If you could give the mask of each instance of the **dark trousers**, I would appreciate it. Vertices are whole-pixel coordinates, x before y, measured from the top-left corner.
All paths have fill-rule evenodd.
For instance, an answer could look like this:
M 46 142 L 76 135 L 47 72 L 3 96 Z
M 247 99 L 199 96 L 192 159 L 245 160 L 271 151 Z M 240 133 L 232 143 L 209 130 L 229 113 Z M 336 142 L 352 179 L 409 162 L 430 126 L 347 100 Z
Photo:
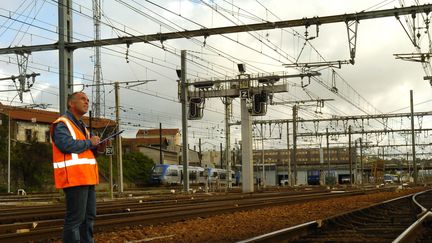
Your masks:
M 96 215 L 96 199 L 95 188 L 94 184 L 89 186 L 79 186 L 67 188 L 64 188 L 66 203 L 66 213 L 63 232 L 63 242 L 66 243 L 79 243 L 77 242 L 93 243 L 93 226 Z

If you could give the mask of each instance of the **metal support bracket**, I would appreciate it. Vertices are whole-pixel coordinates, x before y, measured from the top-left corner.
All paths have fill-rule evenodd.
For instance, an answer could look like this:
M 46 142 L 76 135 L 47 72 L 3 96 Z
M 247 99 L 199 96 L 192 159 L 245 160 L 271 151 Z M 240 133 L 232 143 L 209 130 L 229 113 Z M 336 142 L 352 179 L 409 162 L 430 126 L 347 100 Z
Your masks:
M 349 48 L 350 58 L 350 62 L 353 66 L 354 65 L 355 61 L 356 48 L 357 34 L 359 20 L 351 20 L 351 21 L 347 21 L 345 22 L 347 27 L 347 32 Z

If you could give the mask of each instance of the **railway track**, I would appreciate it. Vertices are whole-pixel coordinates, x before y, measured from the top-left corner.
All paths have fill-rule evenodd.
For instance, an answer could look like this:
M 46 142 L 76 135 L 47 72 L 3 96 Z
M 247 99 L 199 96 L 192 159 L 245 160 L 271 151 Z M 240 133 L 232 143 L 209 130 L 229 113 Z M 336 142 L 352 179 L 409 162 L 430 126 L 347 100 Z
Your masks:
M 280 230 L 239 242 L 245 243 L 248 242 L 350 242 L 391 242 L 397 239 L 399 240 L 395 242 L 426 242 L 432 240 L 432 214 L 430 210 L 432 206 L 432 189 L 415 195 L 410 195 L 391 200 L 368 207 L 346 213 L 322 220 L 309 222 L 304 224 Z
M 330 192 L 330 190 L 321 190 L 302 191 L 278 192 L 251 194 L 232 194 L 211 196 L 203 194 L 185 194 L 165 196 L 161 196 L 129 198 L 111 201 L 101 201 L 97 202 L 97 208 L 98 214 L 106 214 L 119 213 L 127 211 L 136 211 L 143 207 L 158 207 L 162 206 L 167 207 L 170 205 L 177 207 L 189 203 L 194 204 L 215 201 L 240 200 L 246 198 L 266 198 L 272 195 L 292 196 L 299 195 L 304 195 Z M 21 222 L 28 222 L 52 219 L 63 218 L 65 206 L 61 203 L 57 203 L 57 204 L 21 207 L 16 205 L 12 206 L 5 206 L 0 209 L 0 225 Z
M 330 198 L 350 196 L 375 192 L 378 190 L 358 190 L 347 192 L 338 193 L 328 192 L 320 192 L 296 194 L 294 193 L 268 193 L 249 195 L 231 195 L 226 197 L 208 198 L 203 198 L 183 200 L 150 201 L 148 202 L 120 202 L 121 204 L 106 203 L 98 206 L 98 214 L 95 227 L 95 232 L 114 229 L 121 226 L 142 225 L 152 225 L 189 219 L 199 217 L 204 217 L 243 210 L 250 210 L 269 206 L 284 205 L 313 200 L 320 200 Z M 44 208 L 43 210 L 34 214 L 29 213 L 28 211 L 19 215 L 15 215 L 17 211 L 9 212 L 8 214 L 0 213 L 0 242 L 5 241 L 11 241 L 16 242 L 33 240 L 52 239 L 56 239 L 61 235 L 64 213 L 63 209 L 48 213 L 49 208 Z M 11 220 L 15 217 L 15 221 L 11 224 Z M 21 220 L 18 224 L 16 220 Z

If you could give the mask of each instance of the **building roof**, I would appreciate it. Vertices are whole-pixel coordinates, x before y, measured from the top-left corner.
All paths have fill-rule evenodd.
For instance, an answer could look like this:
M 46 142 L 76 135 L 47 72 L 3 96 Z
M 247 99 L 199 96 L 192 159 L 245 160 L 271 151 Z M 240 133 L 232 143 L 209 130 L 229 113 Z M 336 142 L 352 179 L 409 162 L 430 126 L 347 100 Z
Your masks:
M 12 119 L 17 120 L 49 124 L 55 121 L 59 116 L 59 112 L 50 111 L 31 108 L 27 108 L 19 107 L 4 105 L 0 103 L 0 114 L 4 114 L 8 116 Z M 116 122 L 112 120 L 103 118 L 93 118 L 92 121 L 92 128 L 103 128 L 107 126 L 115 126 Z M 83 120 L 85 124 L 89 125 L 89 117 L 84 116 L 82 120 Z
M 161 150 L 164 152 L 164 156 L 169 155 L 177 157 L 177 152 L 164 149 Z M 158 148 L 144 145 L 140 145 L 137 147 L 142 148 L 143 148 L 151 150 L 160 151 L 160 149 Z M 123 138 L 122 140 L 124 140 Z
M 143 136 L 150 136 L 159 135 L 160 131 L 160 129 L 141 129 L 137 131 L 136 137 Z M 177 128 L 173 129 L 162 129 L 162 135 L 174 135 L 178 134 L 180 130 Z
M 142 145 L 158 145 L 160 144 L 160 140 L 158 136 L 157 138 L 122 138 L 122 144 L 124 145 L 133 144 L 137 146 Z M 162 139 L 162 143 L 165 143 L 163 144 L 168 145 L 168 141 L 164 136 Z

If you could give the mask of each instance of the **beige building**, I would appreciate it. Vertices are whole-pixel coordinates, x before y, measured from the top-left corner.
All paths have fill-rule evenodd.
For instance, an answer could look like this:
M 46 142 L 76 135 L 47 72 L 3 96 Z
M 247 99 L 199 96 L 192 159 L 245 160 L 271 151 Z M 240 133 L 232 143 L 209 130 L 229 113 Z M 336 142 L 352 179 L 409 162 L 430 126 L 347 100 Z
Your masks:
M 157 138 L 122 138 L 122 145 L 123 151 L 124 153 L 135 152 L 140 152 L 139 147 L 143 147 L 144 146 L 154 148 L 158 148 L 156 149 L 162 148 L 162 150 L 167 150 L 168 142 L 166 138 L 162 138 L 162 142 L 159 137 Z
M 174 151 L 176 150 L 176 146 L 180 145 L 181 143 L 180 130 L 176 128 L 174 129 L 161 129 L 163 130 L 157 129 L 139 129 L 136 135 L 136 138 L 155 138 L 159 139 L 160 137 L 161 136 L 166 139 L 168 143 L 167 148 L 167 150 Z
M 146 146 L 140 145 L 138 146 L 137 147 L 139 152 L 140 152 L 151 159 L 152 159 L 155 164 L 159 164 L 160 162 L 160 152 L 159 148 L 157 148 Z M 162 150 L 162 158 L 163 164 L 178 164 L 178 157 L 177 153 L 172 151 Z
M 205 165 L 208 167 L 215 167 L 220 168 L 220 159 L 221 161 L 220 155 L 220 151 L 212 150 L 208 151 L 203 151 L 202 154 L 202 162 L 203 166 Z
M 321 152 L 319 148 L 301 148 L 297 149 L 297 166 L 315 166 L 321 164 L 321 154 L 325 165 L 328 161 L 327 159 L 329 156 L 331 165 L 349 165 L 349 157 L 348 148 L 344 147 L 333 147 L 329 149 L 329 155 L 327 152 L 327 148 L 321 148 Z M 292 149 L 289 150 L 285 149 L 273 149 L 269 150 L 264 150 L 264 164 L 286 165 L 293 158 L 291 158 Z M 263 163 L 262 162 L 262 150 L 253 150 L 253 160 L 259 164 Z M 355 148 L 352 151 L 352 158 L 355 159 Z

